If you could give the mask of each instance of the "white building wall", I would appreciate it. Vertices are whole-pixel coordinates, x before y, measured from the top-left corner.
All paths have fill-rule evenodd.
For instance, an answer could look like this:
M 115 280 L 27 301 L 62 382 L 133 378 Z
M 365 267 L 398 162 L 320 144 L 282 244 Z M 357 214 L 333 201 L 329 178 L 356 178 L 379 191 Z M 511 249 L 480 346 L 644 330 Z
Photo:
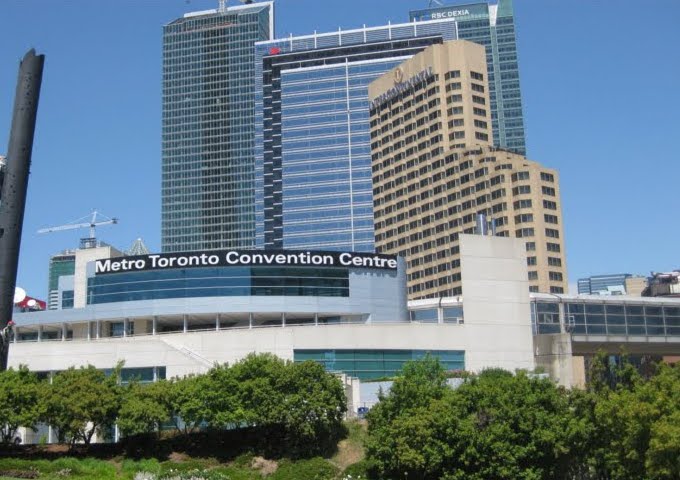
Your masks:
M 73 286 L 74 292 L 74 308 L 82 308 L 86 306 L 87 290 L 87 263 L 100 259 L 118 257 L 124 255 L 112 246 L 103 246 L 89 249 L 80 249 L 76 250 L 75 270 Z
M 466 350 L 467 325 L 428 324 L 355 324 L 239 329 L 216 332 L 198 332 L 88 340 L 37 342 L 20 342 L 10 347 L 10 366 L 27 365 L 34 371 L 63 370 L 72 366 L 92 365 L 98 368 L 110 368 L 123 360 L 126 367 L 165 366 L 167 378 L 206 371 L 215 363 L 233 363 L 252 353 L 272 353 L 284 359 L 293 360 L 295 349 L 402 349 L 425 350 Z
M 534 362 L 528 279 L 525 248 L 525 242 L 520 239 L 477 235 L 460 235 L 460 250 L 463 300 L 465 320 L 466 370 L 475 371 L 490 367 L 498 367 L 513 371 L 517 369 L 534 370 Z

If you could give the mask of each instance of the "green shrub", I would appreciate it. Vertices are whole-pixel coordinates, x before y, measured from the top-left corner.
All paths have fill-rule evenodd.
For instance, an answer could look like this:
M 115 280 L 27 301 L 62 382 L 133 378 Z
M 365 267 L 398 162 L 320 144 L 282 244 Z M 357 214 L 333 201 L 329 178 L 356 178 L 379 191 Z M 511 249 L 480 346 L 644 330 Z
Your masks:
M 341 479 L 361 480 L 370 479 L 369 475 L 371 471 L 371 463 L 366 459 L 365 459 L 358 462 L 348 466 L 343 472 Z
M 270 477 L 270 480 L 332 480 L 337 476 L 338 472 L 337 468 L 321 457 L 316 457 L 311 459 L 294 462 L 284 460 L 279 465 L 279 469 Z

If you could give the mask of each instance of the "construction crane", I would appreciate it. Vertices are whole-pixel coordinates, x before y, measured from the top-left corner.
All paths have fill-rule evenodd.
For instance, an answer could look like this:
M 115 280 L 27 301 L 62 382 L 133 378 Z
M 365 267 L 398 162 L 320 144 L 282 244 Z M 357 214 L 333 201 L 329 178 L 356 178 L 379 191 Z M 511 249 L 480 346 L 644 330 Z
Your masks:
M 116 224 L 118 223 L 118 218 L 110 218 L 101 214 L 95 209 L 90 214 L 75 220 L 67 224 L 63 225 L 45 228 L 39 230 L 36 232 L 41 234 L 69 230 L 84 228 L 89 228 L 89 238 L 85 239 L 81 239 L 81 245 L 93 245 L 96 241 L 96 227 L 100 226 Z

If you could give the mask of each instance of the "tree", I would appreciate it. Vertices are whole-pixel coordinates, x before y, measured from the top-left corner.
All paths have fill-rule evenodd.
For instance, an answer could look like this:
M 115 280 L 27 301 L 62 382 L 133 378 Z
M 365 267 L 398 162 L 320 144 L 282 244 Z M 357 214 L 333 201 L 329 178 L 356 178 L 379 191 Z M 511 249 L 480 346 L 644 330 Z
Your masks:
M 250 419 L 241 402 L 239 392 L 242 387 L 236 379 L 233 370 L 226 364 L 212 368 L 207 374 L 204 382 L 205 390 L 202 395 L 206 405 L 207 414 L 206 420 L 210 427 L 219 429 L 230 428 L 235 428 L 240 426 L 247 425 Z
M 206 388 L 202 395 L 207 408 L 206 418 L 212 428 L 255 428 L 257 438 L 266 439 L 269 445 L 264 445 L 269 451 L 285 449 L 291 455 L 321 453 L 328 450 L 330 445 L 335 446 L 340 435 L 344 432 L 342 421 L 347 406 L 342 385 L 338 378 L 324 370 L 323 366 L 315 362 L 295 363 L 285 361 L 274 355 L 267 354 L 252 354 L 230 367 L 224 365 L 213 368 L 206 376 Z
M 150 384 L 129 383 L 123 395 L 120 410 L 118 415 L 117 424 L 123 436 L 129 436 L 145 434 L 155 432 L 159 432 L 163 423 L 168 422 L 171 418 L 170 386 L 168 381 L 161 380 Z
M 369 415 L 368 455 L 380 478 L 436 478 L 476 480 L 509 478 L 526 480 L 572 478 L 580 459 L 573 453 L 580 450 L 588 437 L 586 425 L 571 412 L 569 394 L 549 381 L 531 378 L 521 372 L 515 375 L 499 370 L 488 371 L 469 379 L 456 390 L 445 387 L 439 380 L 438 369 L 428 364 L 424 366 L 404 368 L 405 376 L 394 384 L 401 387 L 395 392 L 391 391 Z M 430 372 L 414 376 L 413 372 Z M 384 401 L 389 408 L 382 407 Z
M 34 429 L 42 414 L 43 383 L 38 380 L 37 376 L 29 371 L 27 367 L 21 365 L 17 370 L 11 369 L 0 372 L 0 440 L 5 444 L 13 442 L 16 437 L 16 433 L 19 427 L 24 427 Z
M 409 410 L 429 405 L 433 400 L 440 399 L 448 390 L 446 383 L 446 372 L 438 359 L 427 354 L 422 360 L 406 362 L 403 367 L 400 375 L 394 381 L 388 395 L 381 394 L 379 404 L 370 411 L 369 418 L 369 428 L 392 420 L 398 416 L 404 414 Z
M 89 445 L 95 433 L 113 427 L 120 407 L 121 391 L 118 382 L 119 374 L 123 364 L 119 364 L 109 376 L 92 366 L 77 368 L 72 367 L 55 375 L 47 391 L 45 418 L 49 424 L 57 429 L 60 441 L 67 441 L 72 446 L 79 441 Z
M 344 433 L 343 419 L 347 409 L 343 386 L 339 379 L 326 371 L 322 365 L 316 362 L 287 363 L 280 386 L 284 396 L 280 411 L 282 415 L 279 421 L 286 434 L 286 441 L 293 451 L 323 454 L 334 448 Z
M 615 480 L 630 480 L 643 478 L 658 480 L 675 479 L 680 478 L 680 417 L 680 366 L 673 367 L 663 364 L 658 367 L 656 375 L 647 381 L 636 381 L 632 386 L 628 384 L 614 384 L 614 389 L 608 389 L 595 393 L 592 421 L 595 426 L 595 432 L 589 457 L 589 461 L 598 478 L 605 478 Z
M 182 431 L 186 434 L 195 431 L 199 426 L 203 422 L 210 417 L 210 412 L 204 397 L 205 393 L 210 389 L 209 383 L 204 375 L 190 375 L 180 379 L 174 379 L 169 382 L 168 403 L 169 409 L 177 430 Z
M 636 368 L 631 363 L 627 354 L 623 351 L 616 357 L 611 356 L 603 351 L 599 351 L 596 356 L 592 359 L 588 372 L 588 390 L 597 394 L 606 394 L 606 392 L 623 388 L 628 389 L 633 389 L 642 379 Z
M 283 395 L 281 384 L 286 366 L 286 362 L 280 358 L 270 353 L 258 354 L 252 353 L 231 367 L 232 380 L 238 385 L 236 402 L 243 410 L 243 422 L 248 425 L 276 425 L 283 416 Z
M 441 472 L 441 461 L 437 461 L 436 446 L 437 440 L 434 436 L 433 429 L 436 422 L 434 412 L 438 410 L 437 401 L 441 400 L 449 391 L 446 382 L 445 371 L 439 360 L 428 355 L 423 360 L 404 363 L 401 375 L 395 379 L 388 394 L 381 394 L 379 403 L 368 413 L 369 423 L 367 449 L 369 461 L 373 462 L 379 475 L 384 476 L 393 475 L 397 478 L 403 478 L 410 474 L 411 478 L 427 478 L 436 472 Z

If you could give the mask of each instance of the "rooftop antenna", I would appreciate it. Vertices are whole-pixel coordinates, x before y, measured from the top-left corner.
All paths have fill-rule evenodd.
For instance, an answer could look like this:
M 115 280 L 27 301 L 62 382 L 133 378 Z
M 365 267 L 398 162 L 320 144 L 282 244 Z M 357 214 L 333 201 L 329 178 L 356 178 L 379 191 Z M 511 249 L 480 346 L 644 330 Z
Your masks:
M 431 8 L 434 6 L 444 6 L 441 0 L 429 0 L 429 8 Z
M 219 0 L 218 13 L 223 14 L 225 14 L 227 10 L 227 0 Z

